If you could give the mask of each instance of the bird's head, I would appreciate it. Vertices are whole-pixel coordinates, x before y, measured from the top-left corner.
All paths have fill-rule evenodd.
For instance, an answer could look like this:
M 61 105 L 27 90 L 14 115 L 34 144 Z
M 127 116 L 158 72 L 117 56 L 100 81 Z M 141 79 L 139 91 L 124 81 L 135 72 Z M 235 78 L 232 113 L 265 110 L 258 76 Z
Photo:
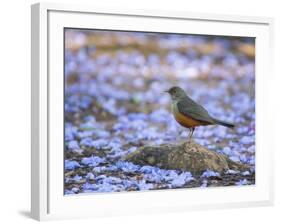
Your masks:
M 169 93 L 173 101 L 174 100 L 179 100 L 185 98 L 187 96 L 183 89 L 177 86 L 173 86 L 175 87 L 172 87 L 168 90 L 164 91 L 168 93 Z

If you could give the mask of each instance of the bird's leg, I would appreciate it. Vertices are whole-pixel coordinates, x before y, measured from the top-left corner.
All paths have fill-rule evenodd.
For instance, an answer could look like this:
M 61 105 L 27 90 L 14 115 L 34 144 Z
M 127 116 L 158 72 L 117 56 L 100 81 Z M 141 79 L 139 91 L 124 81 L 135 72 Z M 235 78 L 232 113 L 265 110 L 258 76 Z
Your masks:
M 192 133 L 191 128 L 187 128 L 189 129 L 188 140 L 189 143 L 191 139 L 191 135 Z
M 192 130 L 191 139 L 195 130 L 195 127 L 193 127 Z
M 195 129 L 194 127 L 193 127 L 189 129 L 190 131 L 188 136 L 189 140 L 188 140 L 190 143 L 193 135 L 193 133 Z

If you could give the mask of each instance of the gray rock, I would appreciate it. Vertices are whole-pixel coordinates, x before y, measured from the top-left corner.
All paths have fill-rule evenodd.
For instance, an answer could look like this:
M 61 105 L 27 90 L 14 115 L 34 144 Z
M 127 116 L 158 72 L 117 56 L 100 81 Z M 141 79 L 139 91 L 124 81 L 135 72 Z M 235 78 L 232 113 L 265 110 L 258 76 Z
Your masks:
M 124 159 L 130 162 L 141 165 L 145 165 L 156 166 L 160 168 L 167 169 L 175 169 L 187 171 L 191 172 L 194 175 L 198 175 L 202 174 L 205 170 L 212 170 L 220 173 L 229 169 L 234 170 L 244 171 L 250 168 L 246 165 L 234 162 L 227 157 L 214 151 L 209 150 L 206 148 L 194 142 L 186 142 L 179 144 L 168 144 L 157 146 L 145 146 L 141 147 L 134 152 L 125 157 Z

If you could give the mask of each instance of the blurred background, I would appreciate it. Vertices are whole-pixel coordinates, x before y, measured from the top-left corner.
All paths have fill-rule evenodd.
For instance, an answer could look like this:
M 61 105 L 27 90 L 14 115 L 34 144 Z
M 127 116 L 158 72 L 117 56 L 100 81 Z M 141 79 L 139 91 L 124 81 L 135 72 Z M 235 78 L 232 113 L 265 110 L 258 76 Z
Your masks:
M 86 192 L 94 192 L 155 189 L 185 187 L 208 186 L 246 185 L 254 183 L 255 147 L 255 38 L 172 34 L 65 29 L 65 178 L 66 194 Z M 214 117 L 234 123 L 237 127 L 233 130 L 218 126 L 202 127 L 196 128 L 193 139 L 198 143 L 227 156 L 234 161 L 250 165 L 251 169 L 244 174 L 239 174 L 229 171 L 226 178 L 219 182 L 213 182 L 203 178 L 218 174 L 211 171 L 200 177 L 194 177 L 186 172 L 161 170 L 154 167 L 147 169 L 119 160 L 124 156 L 132 152 L 141 146 L 149 144 L 162 144 L 183 141 L 187 140 L 188 130 L 177 124 L 170 112 L 170 98 L 164 91 L 175 85 L 182 87 L 192 99 L 204 106 Z

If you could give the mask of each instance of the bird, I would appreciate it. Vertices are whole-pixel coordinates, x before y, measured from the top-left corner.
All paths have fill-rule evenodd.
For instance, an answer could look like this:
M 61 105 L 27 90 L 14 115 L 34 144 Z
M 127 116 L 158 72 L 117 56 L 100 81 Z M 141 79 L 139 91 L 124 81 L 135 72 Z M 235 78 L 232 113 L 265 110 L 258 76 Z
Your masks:
M 172 112 L 175 119 L 180 125 L 189 129 L 189 133 L 188 137 L 189 141 L 191 141 L 195 128 L 199 126 L 215 125 L 219 125 L 224 126 L 228 128 L 235 128 L 234 124 L 214 118 L 208 112 L 204 107 L 194 101 L 187 95 L 183 89 L 177 86 L 173 86 L 168 90 L 164 91 L 170 94 L 172 101 Z

